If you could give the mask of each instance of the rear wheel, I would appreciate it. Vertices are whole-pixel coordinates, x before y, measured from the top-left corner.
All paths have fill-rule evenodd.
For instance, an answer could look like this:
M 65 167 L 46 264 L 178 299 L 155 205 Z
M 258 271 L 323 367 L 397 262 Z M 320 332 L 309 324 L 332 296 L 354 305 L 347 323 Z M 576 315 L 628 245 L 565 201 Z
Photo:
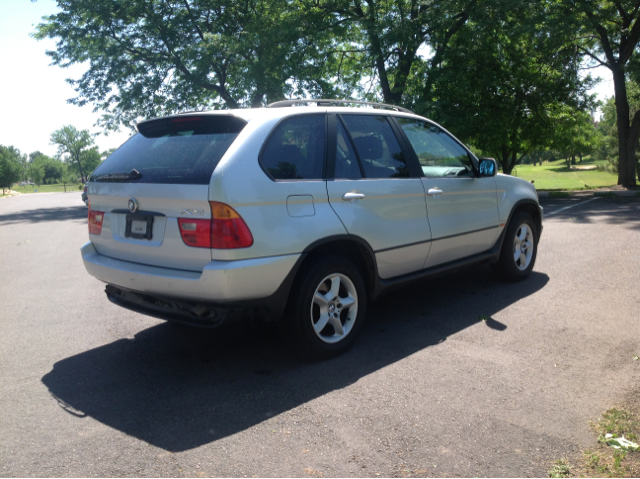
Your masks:
M 499 261 L 491 267 L 497 275 L 503 279 L 510 281 L 517 281 L 522 280 L 530 275 L 534 266 L 537 254 L 537 243 L 538 235 L 534 220 L 528 213 L 521 212 L 515 215 L 507 229 L 500 256 Z
M 339 355 L 348 349 L 354 342 L 362 327 L 366 310 L 366 292 L 361 274 L 349 260 L 340 256 L 316 257 L 310 262 L 296 279 L 282 325 L 284 336 L 294 349 L 303 356 L 312 359 L 323 359 Z

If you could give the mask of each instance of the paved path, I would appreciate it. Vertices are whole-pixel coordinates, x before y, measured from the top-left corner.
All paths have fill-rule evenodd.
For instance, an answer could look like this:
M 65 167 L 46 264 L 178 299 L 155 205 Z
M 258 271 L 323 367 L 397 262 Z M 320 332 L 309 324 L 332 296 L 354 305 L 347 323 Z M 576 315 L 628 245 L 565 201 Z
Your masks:
M 640 364 L 631 357 L 639 352 L 640 201 L 604 198 L 550 214 L 580 201 L 544 199 L 547 215 L 536 270 L 527 281 L 517 284 L 499 284 L 484 266 L 445 279 L 423 282 L 380 299 L 371 310 L 368 327 L 353 349 L 338 359 L 316 364 L 301 363 L 286 353 L 272 328 L 230 328 L 208 331 L 177 327 L 115 307 L 105 299 L 103 285 L 85 272 L 78 249 L 87 239 L 86 211 L 77 194 L 22 195 L 0 201 L 0 476 L 505 476 L 545 476 L 551 461 L 594 443 L 587 422 L 626 397 L 639 382 Z

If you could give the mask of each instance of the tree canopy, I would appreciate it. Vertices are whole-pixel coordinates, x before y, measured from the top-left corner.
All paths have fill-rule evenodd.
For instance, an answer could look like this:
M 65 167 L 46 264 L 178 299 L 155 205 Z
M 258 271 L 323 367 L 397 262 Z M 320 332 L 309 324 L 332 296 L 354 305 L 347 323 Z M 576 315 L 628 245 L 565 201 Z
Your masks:
M 486 154 L 496 157 L 506 173 L 510 173 L 515 165 L 534 148 L 548 146 L 551 142 L 559 122 L 593 107 L 593 102 L 586 92 L 592 81 L 589 77 L 582 79 L 579 70 L 581 57 L 570 46 L 572 38 L 550 19 L 542 3 L 519 2 L 507 10 L 503 8 L 486 9 L 474 19 L 472 25 L 460 33 L 450 46 L 447 57 L 436 81 L 433 103 L 423 105 L 424 113 L 440 121 L 462 138 Z
M 557 128 L 571 118 L 584 118 L 595 106 L 587 92 L 592 79 L 579 74 L 586 58 L 610 68 L 617 79 L 640 75 L 640 62 L 635 56 L 640 35 L 640 3 L 636 0 L 542 0 L 537 2 L 516 0 L 198 0 L 67 0 L 59 3 L 61 11 L 48 17 L 37 28 L 35 37 L 56 39 L 56 50 L 48 52 L 55 65 L 87 64 L 87 71 L 79 78 L 69 80 L 78 94 L 71 102 L 79 105 L 92 104 L 102 115 L 99 125 L 114 129 L 121 125 L 131 126 L 140 119 L 198 109 L 255 107 L 286 98 L 345 98 L 377 100 L 408 107 L 435 119 L 476 148 L 497 158 L 507 173 L 531 150 L 551 147 Z M 634 152 L 640 135 L 640 114 L 630 118 L 624 83 L 616 80 L 616 103 L 622 164 L 619 182 L 630 186 L 627 156 Z

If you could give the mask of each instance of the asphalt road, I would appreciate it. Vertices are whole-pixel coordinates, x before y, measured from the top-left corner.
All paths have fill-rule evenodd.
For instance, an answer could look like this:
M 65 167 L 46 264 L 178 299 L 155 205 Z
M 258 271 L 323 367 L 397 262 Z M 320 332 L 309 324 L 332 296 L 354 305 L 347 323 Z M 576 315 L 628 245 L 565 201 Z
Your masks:
M 249 326 L 206 331 L 175 326 L 116 307 L 106 300 L 103 285 L 85 272 L 78 249 L 87 239 L 86 212 L 78 193 L 22 195 L 0 201 L 0 476 L 545 476 L 551 462 L 595 443 L 587 421 L 626 398 L 640 382 L 640 363 L 631 358 L 640 352 L 640 254 L 640 203 L 639 199 L 545 200 L 546 217 L 536 268 L 529 280 L 516 284 L 498 283 L 484 265 L 444 279 L 423 282 L 381 298 L 369 312 L 368 326 L 352 350 L 337 359 L 313 364 L 300 362 L 285 350 L 273 328 Z

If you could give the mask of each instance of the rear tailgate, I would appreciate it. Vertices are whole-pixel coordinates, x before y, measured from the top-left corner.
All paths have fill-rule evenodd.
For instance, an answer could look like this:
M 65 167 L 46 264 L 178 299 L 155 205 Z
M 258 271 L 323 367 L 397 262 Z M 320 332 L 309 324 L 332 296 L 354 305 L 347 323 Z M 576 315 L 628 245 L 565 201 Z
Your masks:
M 91 176 L 88 187 L 91 210 L 104 213 L 100 234 L 90 234 L 90 239 L 98 253 L 113 258 L 148 265 L 200 272 L 211 259 L 211 249 L 189 246 L 183 240 L 177 220 L 187 218 L 204 220 L 212 218 L 209 203 L 209 182 L 214 168 L 245 125 L 245 121 L 227 114 L 217 115 L 187 115 L 148 121 L 138 125 L 139 132 L 106 160 Z

